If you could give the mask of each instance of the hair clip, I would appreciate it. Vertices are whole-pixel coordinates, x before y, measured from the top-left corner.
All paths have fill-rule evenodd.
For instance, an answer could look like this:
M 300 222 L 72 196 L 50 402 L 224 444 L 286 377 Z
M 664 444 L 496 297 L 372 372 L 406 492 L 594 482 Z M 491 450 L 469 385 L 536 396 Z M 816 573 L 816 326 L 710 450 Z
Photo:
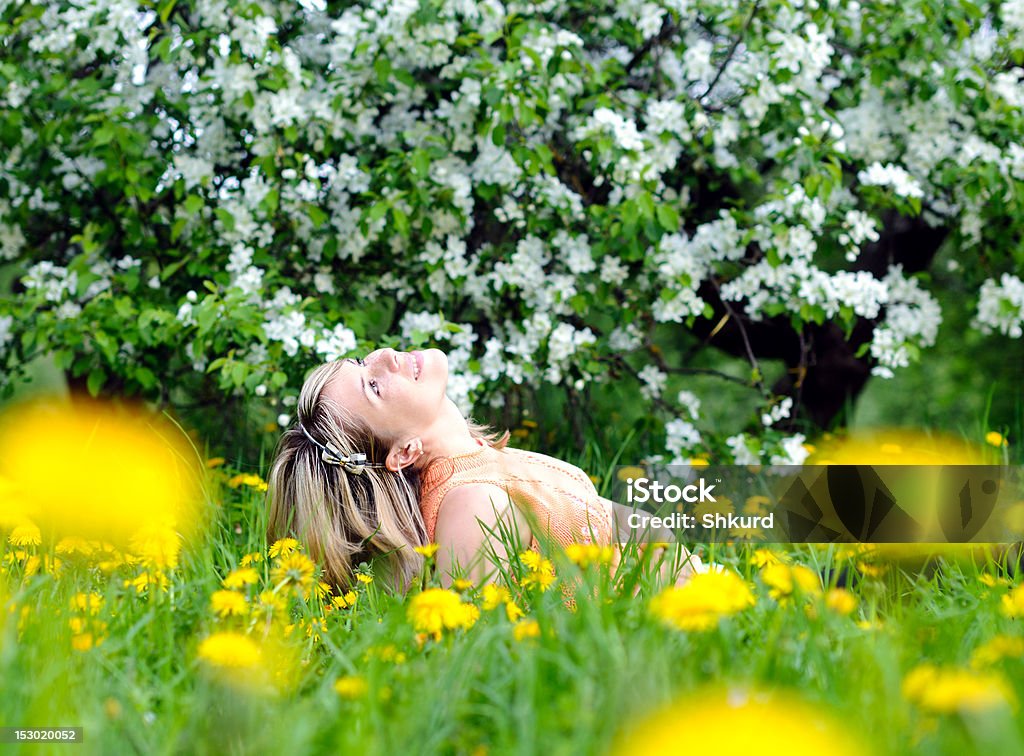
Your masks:
M 365 453 L 355 452 L 349 455 L 344 455 L 329 442 L 323 444 L 313 438 L 302 424 L 298 423 L 300 429 L 309 441 L 321 450 L 321 459 L 324 463 L 343 467 L 346 471 L 357 475 L 361 474 L 366 466 L 379 467 L 384 465 L 367 462 Z

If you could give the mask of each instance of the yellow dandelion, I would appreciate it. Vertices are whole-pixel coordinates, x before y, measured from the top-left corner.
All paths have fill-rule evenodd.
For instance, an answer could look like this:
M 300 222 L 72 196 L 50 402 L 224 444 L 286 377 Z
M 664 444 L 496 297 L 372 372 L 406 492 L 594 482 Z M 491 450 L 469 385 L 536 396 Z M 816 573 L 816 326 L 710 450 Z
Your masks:
M 225 459 L 222 457 L 215 457 L 207 460 L 205 464 L 208 469 L 213 469 L 221 466 L 225 464 Z
M 506 587 L 497 585 L 492 583 L 483 586 L 482 595 L 482 608 L 485 610 L 491 610 L 511 600 L 511 595 Z
M 1018 658 L 1024 656 L 1024 638 L 1004 635 L 997 635 L 974 651 L 971 657 L 971 666 L 977 668 L 993 665 L 1005 658 Z
M 428 559 L 434 557 L 439 547 L 439 545 L 435 543 L 431 543 L 426 545 L 413 547 L 414 551 L 422 555 Z
M 592 564 L 601 565 L 608 565 L 613 561 L 614 549 L 609 545 L 571 543 L 565 548 L 566 556 L 574 563 L 584 569 Z
M 1024 617 L 1024 584 L 1017 586 L 1006 594 L 1002 596 L 1001 605 L 1001 610 L 1004 615 L 1010 618 L 1015 618 Z
M 213 612 L 223 618 L 230 616 L 243 616 L 248 613 L 249 609 L 245 596 L 237 592 L 230 590 L 217 590 L 211 596 L 211 608 Z
M 368 687 L 365 679 L 359 676 L 344 676 L 337 679 L 334 684 L 334 688 L 338 695 L 347 699 L 355 699 L 363 696 L 366 692 Z
M 764 513 L 767 506 L 771 504 L 769 497 L 761 495 L 755 495 L 747 498 L 744 504 L 743 513 L 747 515 L 760 515 Z
M 326 621 L 321 618 L 312 618 L 306 626 L 305 629 L 307 637 L 311 638 L 314 643 L 319 642 L 327 630 Z
M 232 589 L 240 589 L 248 585 L 256 584 L 259 580 L 259 576 L 255 569 L 248 567 L 242 567 L 231 571 L 224 579 L 222 583 L 225 588 Z
M 93 544 L 94 543 L 80 537 L 72 536 L 67 536 L 62 538 L 56 543 L 55 548 L 56 553 L 71 556 L 69 555 L 79 554 L 86 557 L 91 556 L 96 550 Z
M 1004 587 L 1010 585 L 1010 581 L 1004 577 L 998 577 L 988 573 L 982 573 L 978 579 L 984 585 L 990 587 Z
M 1000 433 L 995 431 L 991 431 L 986 434 L 985 439 L 986 443 L 997 448 L 1007 446 L 1009 441 Z
M 760 569 L 770 564 L 779 564 L 784 563 L 788 560 L 788 556 L 784 554 L 779 554 L 767 548 L 758 548 L 752 554 L 750 560 L 752 564 Z
M 734 506 L 729 498 L 722 496 L 717 496 L 715 501 L 707 501 L 701 502 L 694 506 L 693 513 L 700 522 L 707 515 L 713 516 L 718 515 L 727 516 L 734 513 Z
M 436 640 L 440 638 L 442 630 L 459 628 L 468 629 L 473 626 L 479 615 L 479 610 L 472 604 L 462 602 L 459 594 L 447 589 L 433 588 L 419 593 L 411 600 L 407 611 L 408 617 L 417 631 L 434 635 Z
M 268 551 L 268 557 L 273 558 L 287 556 L 298 550 L 300 546 L 298 541 L 294 538 L 287 537 L 275 541 L 270 547 Z M 243 567 L 247 562 L 243 557 Z
M 271 572 L 271 582 L 276 586 L 285 585 L 301 589 L 306 596 L 314 580 L 315 565 L 308 557 L 301 553 L 295 552 L 277 559 Z
M 165 573 L 159 570 L 144 570 L 132 579 L 126 579 L 122 582 L 124 587 L 134 587 L 137 593 L 141 593 L 150 587 L 154 587 L 164 592 L 168 590 L 169 582 Z
M 525 619 L 516 623 L 513 628 L 513 636 L 516 641 L 521 641 L 528 638 L 536 638 L 540 636 L 540 626 L 536 619 Z
M 888 571 L 888 565 L 863 562 L 857 562 L 856 567 L 859 571 L 867 577 L 874 578 L 880 577 Z
M 668 587 L 652 599 L 649 608 L 650 613 L 664 623 L 679 630 L 690 631 L 708 630 L 716 626 L 721 618 L 741 611 L 754 605 L 755 598 L 747 583 L 733 571 L 713 571 L 696 575 L 684 585 Z
M 41 534 L 39 528 L 35 525 L 31 523 L 23 523 L 12 530 L 8 537 L 8 542 L 12 545 L 18 547 L 37 546 L 41 544 Z
M 314 587 L 313 591 L 317 598 L 321 600 L 321 601 L 327 598 L 332 592 L 332 586 L 326 582 L 322 581 L 318 581 Z
M 240 567 L 247 567 L 263 561 L 263 554 L 259 552 L 253 552 L 244 555 L 240 561 Z
M 867 631 L 875 631 L 880 630 L 884 627 L 879 620 L 875 619 L 873 620 L 860 620 L 855 623 L 858 628 Z
M 373 582 L 374 579 L 373 576 L 361 573 L 356 573 L 356 579 L 360 582 L 367 585 Z
M 710 465 L 710 461 L 704 457 L 695 457 L 688 460 L 691 467 L 700 469 L 708 467 Z
M 452 587 L 456 590 L 462 592 L 470 590 L 474 587 L 473 581 L 465 578 L 461 578 L 453 580 Z
M 199 658 L 211 665 L 218 668 L 235 669 L 252 669 L 261 663 L 263 655 L 259 644 L 249 636 L 235 632 L 221 632 L 213 634 L 202 641 L 199 646 L 198 653 Z
M 832 611 L 841 615 L 848 615 L 853 612 L 856 607 L 858 602 L 856 597 L 848 590 L 841 588 L 831 588 L 825 595 L 825 605 Z
M 987 673 L 956 668 L 940 667 L 926 663 L 916 667 L 905 676 L 902 685 L 902 692 L 904 697 L 924 710 L 936 713 L 952 713 L 958 711 L 982 711 L 1005 706 L 1016 707 L 1016 701 L 1012 691 L 1004 679 L 995 673 Z
M 786 754 L 790 756 L 808 756 L 822 754 L 833 756 L 859 756 L 873 752 L 843 725 L 843 721 L 819 703 L 808 701 L 789 692 L 752 690 L 737 687 L 709 686 L 698 690 L 645 717 L 624 731 L 613 743 L 609 756 L 649 756 L 669 754 Z
M 797 593 L 809 595 L 817 595 L 821 593 L 821 585 L 818 575 L 813 571 L 802 565 L 791 565 L 780 563 L 766 565 L 760 572 L 762 580 L 769 589 L 769 596 L 782 604 L 786 603 L 790 597 Z
M 534 429 L 538 428 L 538 424 L 534 421 L 529 419 L 522 419 L 521 424 L 524 428 Z
M 643 478 L 646 474 L 645 470 L 641 467 L 635 466 L 624 466 L 617 471 L 616 476 L 619 481 L 627 482 L 631 479 Z
M 228 486 L 232 488 L 238 488 L 243 485 L 256 489 L 258 491 L 266 491 L 268 487 L 267 483 L 258 475 L 254 474 L 238 474 L 228 480 Z
M 285 596 L 270 590 L 267 590 L 260 593 L 253 607 L 253 613 L 257 618 L 274 619 L 282 615 L 287 610 L 287 600 Z
M 524 616 L 524 611 L 513 601 L 510 600 L 505 603 L 506 614 L 509 621 L 514 623 L 522 617 Z
M 139 557 L 142 563 L 149 567 L 162 570 L 177 568 L 182 542 L 180 535 L 166 523 L 154 523 L 136 532 L 131 536 L 129 543 L 129 551 Z
M 527 589 L 536 586 L 543 592 L 549 589 L 555 580 L 554 568 L 550 560 L 542 558 L 538 551 L 528 550 L 519 554 L 520 559 L 528 569 L 528 573 L 521 579 L 521 585 Z
M 96 616 L 104 604 L 104 597 L 96 591 L 88 593 L 79 592 L 73 595 L 70 600 L 71 610 Z
M 342 595 L 332 597 L 331 601 L 331 605 L 333 608 L 342 609 L 352 606 L 356 603 L 358 596 L 354 591 L 349 591 Z

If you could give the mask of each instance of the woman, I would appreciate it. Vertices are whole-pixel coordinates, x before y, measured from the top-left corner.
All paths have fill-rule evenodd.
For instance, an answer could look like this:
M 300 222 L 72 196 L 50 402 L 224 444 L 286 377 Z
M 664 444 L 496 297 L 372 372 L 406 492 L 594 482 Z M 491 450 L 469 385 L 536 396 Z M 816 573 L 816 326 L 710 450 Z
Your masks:
M 502 530 L 538 551 L 541 542 L 618 544 L 631 538 L 627 518 L 633 510 L 598 496 L 592 482 L 579 468 L 551 457 L 507 447 L 508 432 L 500 436 L 464 417 L 447 393 L 448 357 L 438 349 L 402 353 L 381 348 L 362 360 L 346 359 L 321 365 L 307 378 L 297 402 L 297 423 L 282 434 L 269 477 L 268 543 L 289 534 L 301 539 L 324 568 L 325 578 L 338 588 L 348 588 L 358 563 L 374 558 L 376 571 L 395 587 L 405 592 L 422 568 L 424 558 L 411 547 L 438 542 L 437 568 L 446 587 L 465 568 L 473 581 L 482 582 L 496 569 L 492 561 L 509 558 L 498 534 Z M 683 551 L 690 561 L 683 577 L 703 568 L 698 558 Z M 668 533 L 656 533 L 657 541 L 675 540 Z

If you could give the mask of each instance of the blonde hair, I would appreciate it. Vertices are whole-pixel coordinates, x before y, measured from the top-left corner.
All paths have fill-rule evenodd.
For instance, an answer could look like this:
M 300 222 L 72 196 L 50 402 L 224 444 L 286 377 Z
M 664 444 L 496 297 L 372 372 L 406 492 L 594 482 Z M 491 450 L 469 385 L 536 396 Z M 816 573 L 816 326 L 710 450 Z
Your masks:
M 396 591 L 406 592 L 423 566 L 424 558 L 412 548 L 426 543 L 426 532 L 419 505 L 421 468 L 405 468 L 395 473 L 385 467 L 365 467 L 359 476 L 345 471 L 341 466 L 324 464 L 320 450 L 303 433 L 299 423 L 320 443 L 329 442 L 343 454 L 364 452 L 368 462 L 383 464 L 393 441 L 376 434 L 343 407 L 323 396 L 323 388 L 334 378 L 344 361 L 338 360 L 318 366 L 304 382 L 296 408 L 297 424 L 286 430 L 280 437 L 268 478 L 267 504 L 268 508 L 267 543 L 291 535 L 305 544 L 311 556 L 322 565 L 324 578 L 342 593 L 353 585 L 355 566 L 373 559 L 376 574 Z M 507 430 L 501 435 L 467 418 L 470 434 L 497 449 L 504 448 L 510 436 Z

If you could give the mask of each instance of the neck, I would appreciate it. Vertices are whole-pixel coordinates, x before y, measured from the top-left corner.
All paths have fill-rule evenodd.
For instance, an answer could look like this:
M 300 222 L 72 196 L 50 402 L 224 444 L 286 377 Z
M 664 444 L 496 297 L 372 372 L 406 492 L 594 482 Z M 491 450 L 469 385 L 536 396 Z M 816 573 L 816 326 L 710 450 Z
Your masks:
M 435 422 L 421 437 L 424 453 L 421 458 L 423 468 L 436 458 L 455 456 L 479 449 L 479 444 L 470 432 L 466 419 L 452 400 L 446 397 L 443 411 Z

